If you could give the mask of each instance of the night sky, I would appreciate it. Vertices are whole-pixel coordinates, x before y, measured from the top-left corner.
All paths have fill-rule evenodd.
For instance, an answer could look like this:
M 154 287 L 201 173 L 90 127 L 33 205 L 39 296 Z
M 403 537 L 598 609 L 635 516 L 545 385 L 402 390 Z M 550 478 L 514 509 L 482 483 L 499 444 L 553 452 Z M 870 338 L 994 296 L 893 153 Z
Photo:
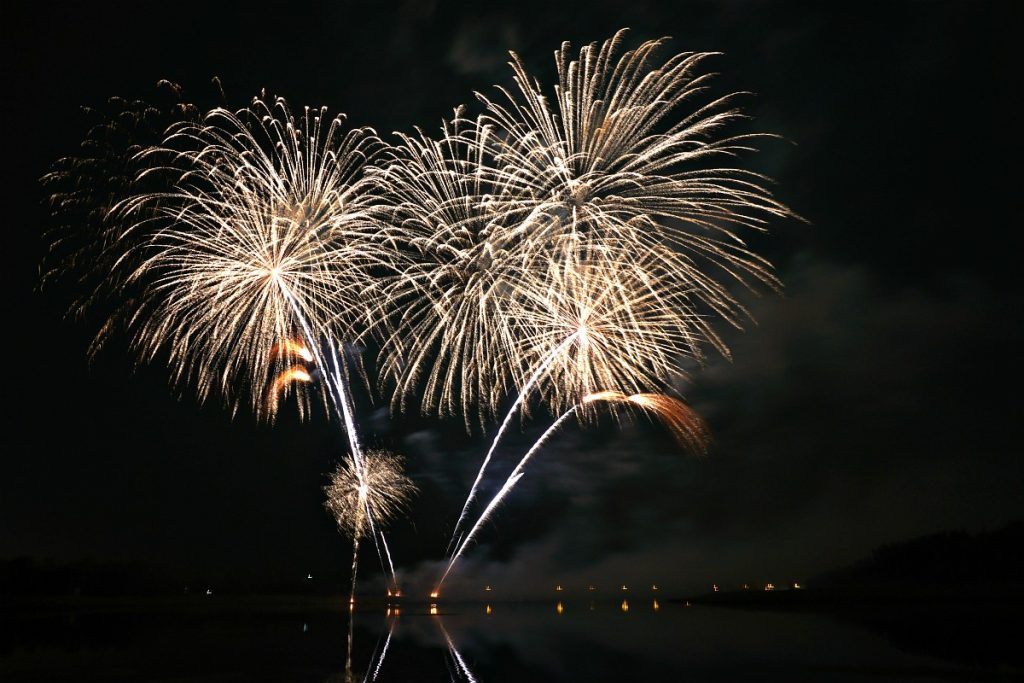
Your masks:
M 776 178 L 776 194 L 808 221 L 780 221 L 754 244 L 775 263 L 785 286 L 784 295 L 744 296 L 758 323 L 741 332 L 723 330 L 735 359 L 712 358 L 680 391 L 710 423 L 715 443 L 706 459 L 682 455 L 658 425 L 642 420 L 623 427 L 569 428 L 544 451 L 463 566 L 462 579 L 531 588 L 561 582 L 655 582 L 681 590 L 716 582 L 805 577 L 859 558 L 880 544 L 945 529 L 987 530 L 1024 517 L 1019 351 L 1022 343 L 1020 137 L 1019 9 L 985 3 L 596 2 L 542 2 L 460 4 L 306 2 L 258 10 L 255 3 L 146 2 L 85 4 L 6 2 L 3 7 L 4 122 L 5 444 L 0 462 L 0 556 L 138 561 L 175 573 L 265 581 L 347 573 L 348 546 L 323 508 L 321 486 L 346 446 L 337 425 L 284 419 L 272 428 L 169 391 L 166 367 L 139 367 L 117 342 L 89 364 L 86 348 L 101 319 L 66 320 L 63 294 L 37 287 L 47 216 L 38 179 L 53 159 L 73 152 L 89 124 L 78 108 L 116 96 L 151 98 L 159 78 L 174 81 L 199 105 L 217 104 L 210 78 L 220 76 L 230 105 L 240 107 L 263 88 L 298 105 L 325 105 L 381 132 L 436 127 L 452 107 L 511 79 L 506 52 L 513 48 L 546 83 L 554 78 L 553 52 L 564 39 L 578 46 L 631 26 L 630 43 L 670 34 L 672 50 L 715 50 L 718 91 L 749 90 L 750 129 L 779 133 L 749 165 Z M 358 391 L 363 439 L 405 454 L 422 490 L 407 521 L 396 523 L 392 536 L 397 564 L 430 575 L 487 444 L 461 432 L 461 421 L 387 417 L 386 399 Z M 547 423 L 541 417 L 498 454 L 506 467 Z

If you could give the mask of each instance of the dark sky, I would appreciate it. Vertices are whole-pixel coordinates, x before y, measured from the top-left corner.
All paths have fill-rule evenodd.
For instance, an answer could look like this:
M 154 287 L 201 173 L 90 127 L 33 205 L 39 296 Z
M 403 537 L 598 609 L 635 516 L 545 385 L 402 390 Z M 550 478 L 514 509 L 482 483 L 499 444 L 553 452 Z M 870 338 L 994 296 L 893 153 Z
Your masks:
M 73 152 L 88 123 L 78 110 L 114 95 L 150 98 L 159 78 L 177 81 L 199 103 L 211 96 L 210 77 L 221 77 L 230 105 L 242 106 L 263 87 L 294 104 L 325 105 L 381 132 L 433 127 L 473 91 L 511 82 L 505 54 L 513 48 L 549 83 L 558 44 L 605 39 L 622 26 L 633 28 L 632 41 L 670 34 L 674 50 L 718 50 L 719 88 L 756 92 L 746 103 L 759 128 L 782 135 L 750 163 L 778 180 L 777 194 L 809 221 L 779 222 L 755 245 L 772 259 L 787 287 L 783 296 L 749 297 L 758 325 L 727 336 L 735 358 L 695 369 L 683 393 L 710 422 L 716 445 L 703 460 L 679 454 L 656 424 L 566 430 L 539 459 L 464 567 L 463 577 L 528 588 L 552 581 L 653 581 L 679 589 L 718 582 L 803 577 L 856 558 L 880 543 L 949 528 L 988 529 L 1024 516 L 1019 350 L 1021 346 L 1020 228 L 1019 9 L 988 3 L 607 2 L 517 2 L 502 10 L 496 3 L 280 3 L 261 11 L 252 3 L 138 2 L 73 4 L 6 1 L 3 6 L 5 177 L 6 441 L 0 463 L 0 555 L 145 561 L 174 571 L 266 578 L 345 572 L 348 548 L 321 507 L 324 475 L 344 451 L 335 425 L 284 421 L 271 428 L 170 393 L 162 366 L 139 368 L 116 344 L 89 366 L 85 349 L 100 320 L 66 321 L 60 295 L 36 289 L 46 218 L 38 179 L 55 157 Z M 404 453 L 424 492 L 392 537 L 397 561 L 406 568 L 437 557 L 486 444 L 459 434 L 459 423 L 388 418 L 363 395 L 360 408 L 365 439 Z M 539 420 L 498 457 L 506 465 L 544 424 Z

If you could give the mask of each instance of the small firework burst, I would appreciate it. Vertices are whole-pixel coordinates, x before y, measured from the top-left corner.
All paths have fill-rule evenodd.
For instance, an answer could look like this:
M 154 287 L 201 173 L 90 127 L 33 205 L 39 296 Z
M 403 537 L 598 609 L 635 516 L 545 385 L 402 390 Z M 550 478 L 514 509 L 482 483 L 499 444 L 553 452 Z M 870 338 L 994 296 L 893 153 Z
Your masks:
M 324 506 L 330 511 L 342 533 L 354 540 L 370 535 L 372 525 L 379 528 L 399 514 L 406 506 L 416 490 L 415 484 L 404 473 L 404 462 L 400 456 L 381 450 L 371 450 L 364 453 L 360 464 L 350 458 L 344 458 L 330 477 L 330 484 L 324 488 L 327 498 Z

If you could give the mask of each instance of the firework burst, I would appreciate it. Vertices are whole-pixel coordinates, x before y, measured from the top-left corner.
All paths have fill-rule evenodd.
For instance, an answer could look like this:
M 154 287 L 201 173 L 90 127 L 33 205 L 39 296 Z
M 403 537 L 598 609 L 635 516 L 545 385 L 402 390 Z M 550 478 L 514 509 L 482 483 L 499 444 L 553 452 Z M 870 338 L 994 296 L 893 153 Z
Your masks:
M 382 450 L 369 450 L 364 453 L 359 467 L 351 458 L 343 459 L 331 475 L 330 484 L 324 488 L 327 498 L 325 505 L 334 518 L 340 531 L 349 538 L 358 539 L 368 536 L 370 532 L 367 515 L 379 526 L 386 524 L 404 509 L 417 489 L 411 480 L 404 473 L 404 463 L 400 456 Z
M 119 206 L 118 215 L 131 226 L 124 233 L 148 236 L 123 261 L 135 264 L 129 278 L 144 287 L 144 309 L 132 318 L 133 341 L 144 359 L 168 349 L 176 383 L 195 385 L 200 400 L 218 394 L 234 411 L 248 398 L 257 415 L 273 419 L 275 402 L 264 401 L 259 387 L 288 369 L 291 360 L 272 341 L 302 335 L 315 354 L 324 336 L 346 335 L 373 297 L 374 281 L 367 273 L 383 258 L 371 236 L 361 178 L 364 163 L 380 145 L 370 129 L 345 130 L 343 117 L 328 118 L 324 110 L 307 110 L 296 119 L 284 101 L 254 100 L 251 106 L 236 113 L 216 108 L 199 122 L 172 127 L 163 145 L 142 152 L 150 174 L 170 175 L 172 189 L 129 198 Z M 309 393 L 299 390 L 299 410 L 304 415 L 310 404 Z
M 463 414 L 468 428 L 475 416 L 482 422 L 493 415 L 509 391 L 521 382 L 522 367 L 509 326 L 509 308 L 515 305 L 517 282 L 544 271 L 546 255 L 535 250 L 539 243 L 525 238 L 517 226 L 504 224 L 494 210 L 493 197 L 502 190 L 487 169 L 488 129 L 464 118 L 458 109 L 454 118 L 443 125 L 440 139 L 435 140 L 422 133 L 399 136 L 399 143 L 387 152 L 387 160 L 375 174 L 383 199 L 377 214 L 382 230 L 404 255 L 401 274 L 390 282 L 387 305 L 398 314 L 379 318 L 392 323 L 384 335 L 381 357 L 383 375 L 396 380 L 395 407 L 405 408 L 414 397 L 425 413 Z
M 198 120 L 200 113 L 194 106 L 183 101 L 181 87 L 166 81 L 158 83 L 159 95 L 153 102 L 112 96 L 103 106 L 83 108 L 91 125 L 77 153 L 57 160 L 40 182 L 47 193 L 52 225 L 45 235 L 50 247 L 41 267 L 43 286 L 64 285 L 69 297 L 68 314 L 77 317 L 117 299 L 126 299 L 109 316 L 94 340 L 90 353 L 98 352 L 114 330 L 119 330 L 138 305 L 134 298 L 135 293 L 125 286 L 130 271 L 117 266 L 129 249 L 139 246 L 144 237 L 137 233 L 127 235 L 113 208 L 126 197 L 154 189 L 152 184 L 139 179 L 146 166 L 140 158 L 140 152 L 161 142 L 169 125 Z
M 629 367 L 643 376 L 625 383 L 609 363 L 589 365 L 580 378 L 567 371 L 567 361 L 554 362 L 551 369 L 568 383 L 548 394 L 557 410 L 572 402 L 572 398 L 609 384 L 640 392 L 651 377 L 662 379 L 681 357 L 701 358 L 706 344 L 729 353 L 713 329 L 708 311 L 738 326 L 744 311 L 729 290 L 730 283 L 777 285 L 768 263 L 745 247 L 742 232 L 763 230 L 769 219 L 792 214 L 769 193 L 767 178 L 737 166 L 736 159 L 764 135 L 726 133 L 743 114 L 734 105 L 737 93 L 716 99 L 706 97 L 710 75 L 701 70 L 708 53 L 683 53 L 659 61 L 660 39 L 623 53 L 623 31 L 604 43 L 584 46 L 575 57 L 566 43 L 556 54 L 558 85 L 550 98 L 513 53 L 515 90 L 499 89 L 500 98 L 479 97 L 486 109 L 476 120 L 457 115 L 442 127 L 441 138 L 403 136 L 381 178 L 388 207 L 381 216 L 382 229 L 411 255 L 391 302 L 417 300 L 401 310 L 384 351 L 384 366 L 398 381 L 400 405 L 422 384 L 424 411 L 485 417 L 495 414 L 511 389 L 523 391 L 548 351 L 561 345 L 555 331 L 579 320 L 588 301 L 629 319 L 627 298 L 596 290 L 624 280 L 632 294 L 644 280 L 648 308 L 682 305 L 671 336 L 645 337 L 646 350 L 632 349 Z
M 682 374 L 678 364 L 682 358 L 702 358 L 701 342 L 714 335 L 707 322 L 698 312 L 688 283 L 661 269 L 663 261 L 656 252 L 640 257 L 627 253 L 626 244 L 592 257 L 578 257 L 568 262 L 551 259 L 547 278 L 524 281 L 510 325 L 516 340 L 518 354 L 532 367 L 545 367 L 543 381 L 538 381 L 536 390 L 556 416 L 578 402 L 578 397 L 593 393 L 603 386 L 620 386 L 632 394 L 663 387 Z M 582 418 L 590 414 L 586 404 L 577 414 Z
M 776 284 L 768 263 L 745 247 L 740 233 L 747 229 L 762 230 L 769 218 L 791 215 L 788 209 L 771 197 L 765 177 L 734 165 L 738 155 L 751 151 L 760 134 L 725 134 L 725 130 L 744 115 L 734 104 L 738 94 L 707 100 L 710 75 L 701 70 L 710 53 L 681 53 L 660 62 L 657 55 L 665 40 L 647 41 L 634 50 L 622 52 L 623 30 L 610 40 L 582 47 L 575 60 L 568 42 L 556 54 L 558 84 L 550 98 L 515 53 L 511 56 L 516 90 L 500 89 L 501 99 L 479 96 L 488 110 L 480 122 L 494 130 L 487 140 L 494 144 L 494 166 L 504 193 L 495 200 L 501 213 L 527 224 L 539 223 L 547 234 L 553 221 L 574 241 L 632 245 L 630 253 L 641 254 L 651 247 L 671 247 L 657 250 L 667 270 L 689 283 L 695 297 L 728 320 L 735 321 L 740 309 L 721 277 Z

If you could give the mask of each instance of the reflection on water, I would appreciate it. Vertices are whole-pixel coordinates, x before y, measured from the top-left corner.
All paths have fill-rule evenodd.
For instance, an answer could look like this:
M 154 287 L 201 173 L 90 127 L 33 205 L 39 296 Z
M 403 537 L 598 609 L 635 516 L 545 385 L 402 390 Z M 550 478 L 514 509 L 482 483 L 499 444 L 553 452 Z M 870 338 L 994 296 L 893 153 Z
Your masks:
M 436 622 L 446 642 L 448 649 L 448 653 L 456 665 L 456 675 L 452 680 L 460 680 L 463 678 L 471 683 L 477 683 L 465 661 L 454 644 L 443 624 L 442 620 L 439 617 Z
M 610 652 L 619 649 L 636 660 L 630 665 L 630 680 L 670 680 L 685 673 L 698 680 L 720 680 L 717 672 L 699 654 L 722 655 L 718 663 L 726 671 L 735 667 L 735 673 L 757 674 L 757 680 L 800 680 L 809 675 L 815 680 L 845 680 L 867 676 L 877 679 L 895 677 L 905 680 L 1018 680 L 1021 672 L 1004 666 L 994 670 L 957 668 L 894 650 L 868 635 L 820 615 L 753 612 L 692 608 L 686 603 L 673 607 L 698 614 L 698 619 L 687 624 L 673 620 L 660 623 L 643 619 L 631 622 L 611 621 L 594 631 L 595 624 L 576 623 L 571 632 L 574 638 L 587 631 Z M 442 678 L 426 676 L 416 680 L 444 680 L 474 683 L 480 680 L 469 662 L 481 661 L 486 666 L 495 660 L 486 651 L 498 648 L 498 639 L 485 630 L 492 628 L 473 619 L 477 606 L 459 605 L 447 613 L 439 611 L 437 603 L 430 603 L 428 616 L 445 646 L 446 675 Z M 517 652 L 515 657 L 544 659 L 545 649 L 530 643 L 523 626 L 532 625 L 531 631 L 545 634 L 545 639 L 561 629 L 546 628 L 538 605 L 505 605 L 515 618 L 500 645 L 507 646 L 521 640 L 526 652 Z M 344 682 L 377 681 L 399 622 L 397 606 L 385 608 L 385 626 L 370 657 L 366 675 L 352 675 L 352 637 L 357 627 L 355 613 L 349 619 L 349 646 Z M 693 650 L 682 658 L 695 660 L 689 667 L 672 665 L 672 652 L 656 645 L 642 649 L 628 631 L 633 627 L 646 638 L 656 632 L 677 628 L 678 647 Z M 580 660 L 564 647 L 553 655 L 555 664 L 536 667 L 555 680 L 614 680 L 592 672 L 584 676 L 563 669 Z M 707 643 L 687 638 L 694 626 L 717 626 L 721 634 L 727 622 L 733 630 L 731 641 L 718 643 L 708 652 Z M 470 633 L 462 634 L 475 646 L 472 658 L 463 655 L 445 624 L 445 619 Z M 422 622 L 412 622 L 407 638 L 420 648 L 429 649 L 431 640 Z M 559 618 L 567 614 L 567 603 L 558 599 L 553 610 Z M 726 662 L 725 653 L 730 651 L 748 664 Z M 630 614 L 629 600 L 622 600 L 618 611 L 623 615 Z M 649 615 L 661 611 L 661 604 L 654 598 L 650 604 Z M 494 615 L 494 607 L 489 603 L 483 606 L 486 618 Z M 792 636 L 779 643 L 778 628 Z M 587 602 L 586 612 L 598 610 L 596 601 Z M 796 648 L 802 648 L 804 662 L 795 656 Z M 660 658 L 665 661 L 654 666 L 649 665 Z M 527 675 L 513 680 L 532 680 Z M 832 638 L 845 635 L 841 642 Z
M 388 605 L 385 611 L 385 632 L 378 637 L 365 674 L 361 676 L 354 671 L 352 658 L 355 629 L 355 612 L 350 609 L 345 669 L 343 679 L 345 683 L 377 681 L 388 654 L 390 644 L 395 631 L 401 608 Z M 453 641 L 438 613 L 436 604 L 430 604 L 430 613 L 447 647 L 447 654 L 450 659 L 448 668 L 452 681 L 466 680 L 470 683 L 477 683 L 475 677 Z M 491 614 L 493 609 L 487 604 L 486 613 Z M 336 677 L 327 678 L 328 682 L 335 681 Z M 557 607 L 562 608 L 561 602 Z
M 189 601 L 43 603 L 0 611 L 0 680 L 150 680 L 156 678 L 186 681 L 261 680 L 315 681 L 319 683 L 478 681 L 724 681 L 1021 680 L 1022 663 L 1011 642 L 1020 618 L 1007 609 L 995 616 L 948 608 L 881 610 L 837 616 L 807 612 L 755 611 L 694 606 L 663 600 L 561 600 L 543 603 L 410 603 L 349 608 L 327 600 L 210 599 Z

